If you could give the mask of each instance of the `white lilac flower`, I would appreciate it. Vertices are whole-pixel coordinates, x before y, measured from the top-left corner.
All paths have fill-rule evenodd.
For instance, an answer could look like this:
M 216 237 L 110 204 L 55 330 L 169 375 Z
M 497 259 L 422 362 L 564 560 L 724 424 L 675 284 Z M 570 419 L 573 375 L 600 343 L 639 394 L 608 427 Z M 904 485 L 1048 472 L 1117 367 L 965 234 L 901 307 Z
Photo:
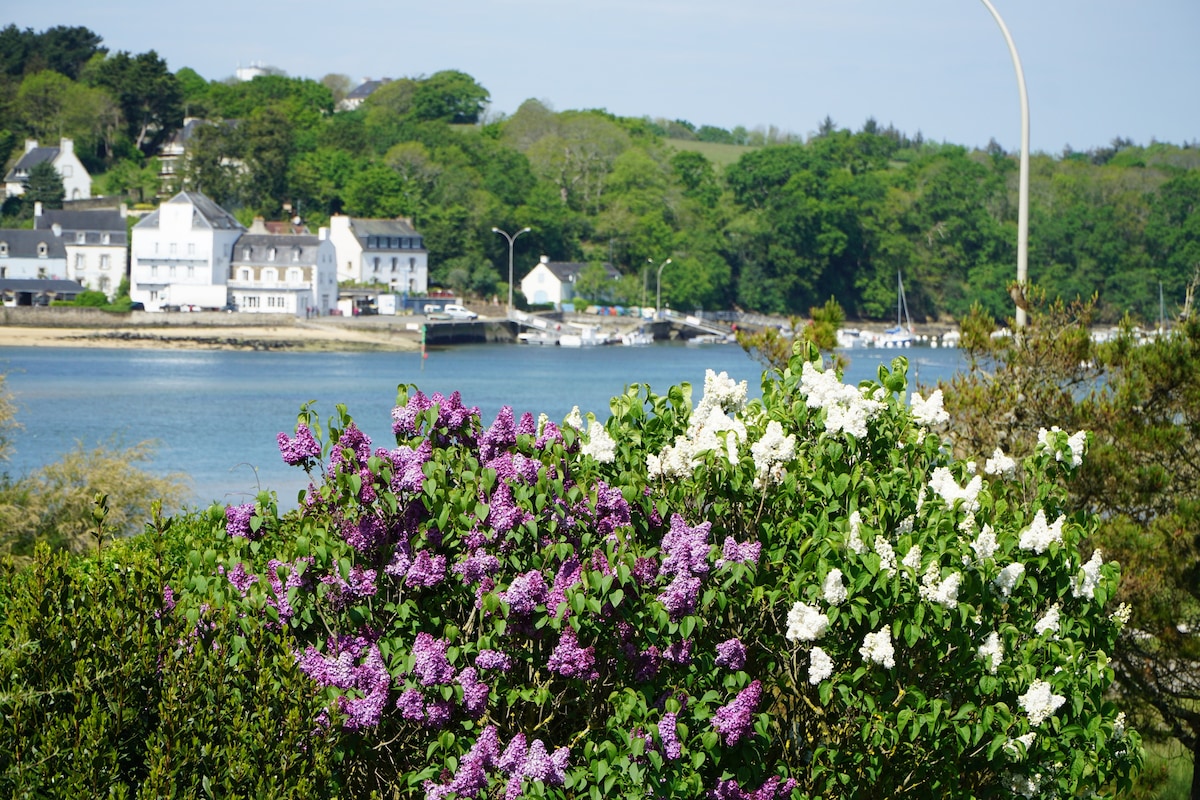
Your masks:
M 1086 448 L 1087 436 L 1086 432 L 1081 430 L 1077 432 L 1068 438 L 1068 446 L 1071 452 L 1071 458 L 1069 465 L 1075 467 L 1081 465 Z
M 693 444 L 692 450 L 695 455 L 710 451 L 724 454 L 731 464 L 736 464 L 738 459 L 738 442 L 746 440 L 746 428 L 740 420 L 730 418 L 720 407 L 714 406 L 705 414 L 694 414 L 692 418 L 693 426 L 688 431 Z
M 690 477 L 696 465 L 695 457 L 691 441 L 686 437 L 682 435 L 676 437 L 674 445 L 667 445 L 657 457 L 650 453 L 647 457 L 648 478 L 662 477 L 668 479 L 681 479 Z
M 841 383 L 832 371 L 827 372 L 820 370 L 811 362 L 805 362 L 801 376 L 801 392 L 805 394 L 807 406 L 811 408 L 820 408 L 826 412 L 825 427 L 830 433 L 845 432 L 861 439 L 867 436 L 867 423 L 885 408 L 887 404 L 880 400 L 866 398 L 860 389 Z
M 1024 565 L 1018 562 L 1014 562 L 1004 567 L 994 581 L 994 583 L 1004 597 L 1009 597 L 1013 589 L 1020 580 L 1024 573 L 1025 569 Z
M 902 536 L 910 533 L 914 530 L 915 519 L 915 515 L 909 515 L 900 522 L 897 528 L 897 534 Z
M 861 514 L 856 510 L 851 513 L 849 519 L 849 536 L 847 544 L 850 550 L 860 555 L 866 552 L 866 546 L 861 537 Z
M 563 422 L 564 427 L 571 427 L 578 431 L 582 432 L 584 428 L 583 418 L 578 405 L 575 405 Z
M 982 645 L 977 649 L 977 657 L 984 662 L 990 674 L 996 674 L 997 670 L 1003 659 L 1004 651 L 1003 644 L 997 631 L 992 631 Z
M 970 534 L 974 529 L 976 524 L 975 513 L 971 510 L 967 510 L 958 525 L 958 530 L 964 534 Z
M 1114 728 L 1113 734 L 1114 738 L 1119 738 L 1124 735 L 1126 728 L 1126 716 L 1124 711 L 1122 711 L 1117 714 L 1113 724 Z
M 1066 517 L 1061 516 L 1052 524 L 1047 524 L 1044 510 L 1039 509 L 1029 527 L 1020 534 L 1019 545 L 1022 549 L 1032 550 L 1036 553 L 1041 554 L 1053 543 L 1062 544 L 1062 527 Z
M 1023 752 L 1027 753 L 1036 739 L 1036 732 L 1030 731 L 1023 735 L 1010 739 L 1005 743 L 1004 748 L 1006 752 L 1011 758 L 1019 760 L 1021 757 L 1022 750 L 1017 747 L 1019 743 L 1023 748 Z
M 922 508 L 926 498 L 926 486 L 921 486 L 919 490 L 916 505 L 916 512 L 919 514 Z
M 1031 725 L 1038 726 L 1055 712 L 1065 701 L 1065 696 L 1053 694 L 1050 684 L 1039 679 L 1035 679 L 1025 694 L 1021 695 L 1018 699 L 1020 706 L 1027 714 Z
M 706 415 L 711 408 L 719 408 L 723 410 L 736 412 L 741 410 L 745 407 L 747 396 L 747 384 L 745 380 L 738 382 L 733 381 L 726 372 L 716 373 L 711 369 L 707 369 L 705 376 L 703 395 L 696 410 L 703 410 Z
M 943 394 L 941 389 L 936 389 L 930 395 L 928 399 L 923 399 L 921 394 L 914 392 L 911 401 L 914 420 L 921 425 L 933 425 L 943 423 L 949 420 L 949 414 L 943 409 Z
M 616 443 L 604 426 L 592 417 L 588 431 L 588 440 L 581 446 L 580 453 L 591 456 L 600 463 L 612 463 L 615 459 L 615 453 Z
M 823 597 L 826 602 L 833 606 L 839 605 L 847 599 L 848 593 L 846 588 L 843 583 L 843 574 L 840 569 L 834 568 L 827 575 L 823 585 Z
M 953 507 L 957 500 L 962 500 L 966 511 L 972 513 L 980 508 L 978 495 L 982 488 L 982 478 L 978 475 L 973 477 L 966 486 L 959 486 L 948 468 L 944 467 L 938 467 L 934 471 L 928 485 L 941 497 L 947 506 Z
M 1016 464 L 1015 460 L 1003 452 L 998 446 L 994 451 L 992 458 L 987 459 L 985 463 L 984 472 L 989 475 L 1001 475 L 1010 476 L 1015 472 Z
M 1127 625 L 1131 616 L 1132 609 L 1129 604 L 1122 602 L 1110 617 L 1122 626 Z
M 919 546 L 913 545 L 908 551 L 901 561 L 902 565 L 910 570 L 915 571 L 919 569 L 921 562 L 921 550 Z
M 813 685 L 819 684 L 823 680 L 829 677 L 833 671 L 833 665 L 832 661 L 822 648 L 814 646 L 810 654 L 809 675 L 809 683 Z
M 1037 635 L 1041 636 L 1049 632 L 1055 635 L 1058 633 L 1060 621 L 1060 606 L 1056 603 L 1048 609 L 1041 619 L 1035 624 L 1034 629 Z
M 787 620 L 788 626 L 785 636 L 790 641 L 814 641 L 820 638 L 828 628 L 829 624 L 828 616 L 822 613 L 816 608 L 801 602 L 796 602 L 789 611 Z
M 890 630 L 886 625 L 878 631 L 866 635 L 862 646 L 859 651 L 860 655 L 867 661 L 880 664 L 889 669 L 895 667 L 895 657 Z
M 957 596 L 962 576 L 958 573 L 953 573 L 944 579 L 940 579 L 940 569 L 937 562 L 932 562 L 923 579 L 923 584 L 919 591 L 919 595 L 925 600 L 936 603 L 950 609 L 957 608 Z
M 1057 434 L 1063 432 L 1055 425 L 1048 431 L 1044 429 L 1039 429 L 1038 438 L 1038 449 L 1045 449 L 1053 451 L 1057 461 L 1065 461 L 1069 467 L 1078 467 L 1082 462 L 1087 442 L 1087 435 L 1085 431 L 1079 431 L 1069 437 L 1067 441 L 1067 449 L 1065 453 L 1057 445 Z
M 1093 553 L 1090 559 L 1082 568 L 1082 572 L 1073 588 L 1073 596 L 1078 597 L 1094 598 L 1094 592 L 1099 583 L 1101 576 L 1100 572 L 1103 562 L 1101 550 L 1097 548 Z
M 874 549 L 880 559 L 880 568 L 889 573 L 895 570 L 896 566 L 896 558 L 895 553 L 890 543 L 881 536 L 876 536 L 874 543 Z
M 796 437 L 792 434 L 784 435 L 782 427 L 778 421 L 772 420 L 768 424 L 762 437 L 750 447 L 756 468 L 756 478 L 755 485 L 771 482 L 774 475 L 780 474 L 776 468 L 791 461 L 795 455 Z
M 975 553 L 976 559 L 981 561 L 993 557 L 997 549 L 997 544 L 993 529 L 990 525 L 985 523 L 983 527 L 971 546 Z

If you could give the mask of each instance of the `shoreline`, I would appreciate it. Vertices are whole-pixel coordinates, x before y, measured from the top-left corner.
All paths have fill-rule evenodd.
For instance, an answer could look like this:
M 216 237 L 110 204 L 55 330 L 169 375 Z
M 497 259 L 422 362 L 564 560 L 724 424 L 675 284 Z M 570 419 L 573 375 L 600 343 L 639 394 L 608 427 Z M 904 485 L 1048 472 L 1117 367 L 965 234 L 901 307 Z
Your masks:
M 308 352 L 347 351 L 416 351 L 421 346 L 412 332 L 383 328 L 318 323 L 277 326 L 238 325 L 218 326 L 196 325 L 118 325 L 101 327 L 0 325 L 0 347 L 61 347 L 131 349 L 250 350 L 261 351 L 271 350 Z

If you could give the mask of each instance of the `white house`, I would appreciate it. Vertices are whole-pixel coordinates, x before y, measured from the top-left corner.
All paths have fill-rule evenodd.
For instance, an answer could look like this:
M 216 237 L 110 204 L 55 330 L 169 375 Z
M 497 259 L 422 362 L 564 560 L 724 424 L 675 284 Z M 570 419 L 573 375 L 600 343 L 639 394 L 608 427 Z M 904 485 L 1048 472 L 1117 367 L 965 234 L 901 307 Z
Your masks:
M 114 298 L 128 267 L 128 239 L 126 223 L 127 208 L 104 210 L 44 210 L 39 202 L 34 209 L 34 230 L 59 230 L 65 248 L 66 268 L 64 276 L 76 281 L 87 289 L 104 292 L 110 301 Z
M 390 82 L 391 78 L 383 78 L 379 80 L 373 80 L 369 78 L 364 78 L 363 83 L 347 94 L 337 105 L 337 111 L 351 111 L 356 109 L 375 91 L 383 85 Z
M 256 224 L 235 243 L 228 284 L 231 299 L 239 311 L 254 313 L 283 313 L 301 317 L 312 315 L 327 315 L 337 308 L 338 297 L 336 251 L 325 230 L 321 229 L 322 236 L 268 233 L 259 219 Z
M 39 230 L 15 229 L 0 229 L 0 279 L 52 279 L 65 280 L 67 276 L 67 254 L 60 228 Z
M 6 176 L 6 196 L 12 197 L 24 194 L 31 169 L 38 164 L 47 161 L 54 166 L 62 180 L 65 192 L 65 198 L 71 200 L 91 198 L 91 177 L 75 154 L 72 139 L 62 138 L 58 147 L 39 147 L 37 140 L 26 140 L 24 153 Z
M 540 262 L 520 282 L 521 290 L 530 304 L 552 304 L 560 310 L 564 303 L 571 303 L 575 296 L 574 285 L 583 271 L 588 267 L 588 263 L 576 262 L 552 262 L 547 255 L 541 255 Z M 616 280 L 620 278 L 620 274 L 609 262 L 602 265 L 611 279 Z
M 385 220 L 352 218 L 344 215 L 335 215 L 330 219 L 329 238 L 335 247 L 337 255 L 337 277 L 339 281 L 366 284 L 385 284 L 394 292 L 404 294 L 425 294 L 428 289 L 428 254 L 424 247 L 423 237 L 414 229 L 408 219 Z
M 234 244 L 247 230 L 233 216 L 203 194 L 196 192 L 180 192 L 137 223 L 132 230 L 130 278 L 130 299 L 145 304 L 146 311 L 161 311 L 168 306 L 212 309 L 224 307 L 228 301 L 228 280 Z

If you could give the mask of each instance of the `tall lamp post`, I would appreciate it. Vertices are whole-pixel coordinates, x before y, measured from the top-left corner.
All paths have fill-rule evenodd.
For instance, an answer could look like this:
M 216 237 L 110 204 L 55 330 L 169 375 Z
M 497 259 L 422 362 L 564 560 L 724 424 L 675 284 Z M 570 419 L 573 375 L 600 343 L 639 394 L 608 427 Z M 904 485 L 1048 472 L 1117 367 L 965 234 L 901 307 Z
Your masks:
M 531 231 L 531 228 L 526 227 L 518 231 L 511 236 L 506 232 L 494 226 L 491 231 L 501 235 L 507 240 L 509 248 L 508 271 L 508 291 L 507 314 L 508 318 L 512 318 L 513 308 L 513 246 L 516 239 L 521 235 Z
M 662 264 L 658 266 L 656 281 L 656 319 L 661 315 L 661 275 L 664 268 L 673 261 L 668 257 Z M 655 263 L 653 259 L 647 258 L 648 262 L 653 265 Z
M 999 13 L 989 0 L 982 0 L 1000 28 L 1007 44 L 1016 73 L 1021 109 L 1021 146 L 1019 176 L 1017 266 L 1018 291 L 1023 292 L 1027 280 L 1028 230 L 1030 125 L 1028 101 L 1024 76 L 1019 56 L 1013 39 Z M 1026 311 L 1018 305 L 1015 314 L 1016 327 L 1021 328 L 1026 325 Z

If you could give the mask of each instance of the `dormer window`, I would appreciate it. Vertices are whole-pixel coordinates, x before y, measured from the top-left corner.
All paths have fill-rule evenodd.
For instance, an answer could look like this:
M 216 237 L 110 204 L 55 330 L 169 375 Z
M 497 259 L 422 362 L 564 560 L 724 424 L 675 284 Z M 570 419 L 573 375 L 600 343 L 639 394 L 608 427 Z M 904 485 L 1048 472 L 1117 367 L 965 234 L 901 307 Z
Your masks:
M 243 248 L 243 252 L 242 257 L 245 260 L 251 260 L 251 248 L 247 246 Z
M 293 249 L 293 253 L 292 262 L 299 262 L 301 257 L 301 249 L 298 247 Z
M 9 248 L 7 241 L 0 241 L 0 256 L 7 257 Z
M 47 257 L 48 253 L 48 245 L 43 242 L 39 242 L 37 247 L 37 251 L 38 257 L 43 258 Z
M 86 234 L 82 232 L 76 233 L 76 244 L 84 244 L 86 240 Z
M 107 245 L 111 244 L 111 235 L 108 233 L 103 233 L 101 237 L 102 244 Z
M 268 251 L 268 261 L 275 261 L 276 257 L 276 247 L 271 247 Z

